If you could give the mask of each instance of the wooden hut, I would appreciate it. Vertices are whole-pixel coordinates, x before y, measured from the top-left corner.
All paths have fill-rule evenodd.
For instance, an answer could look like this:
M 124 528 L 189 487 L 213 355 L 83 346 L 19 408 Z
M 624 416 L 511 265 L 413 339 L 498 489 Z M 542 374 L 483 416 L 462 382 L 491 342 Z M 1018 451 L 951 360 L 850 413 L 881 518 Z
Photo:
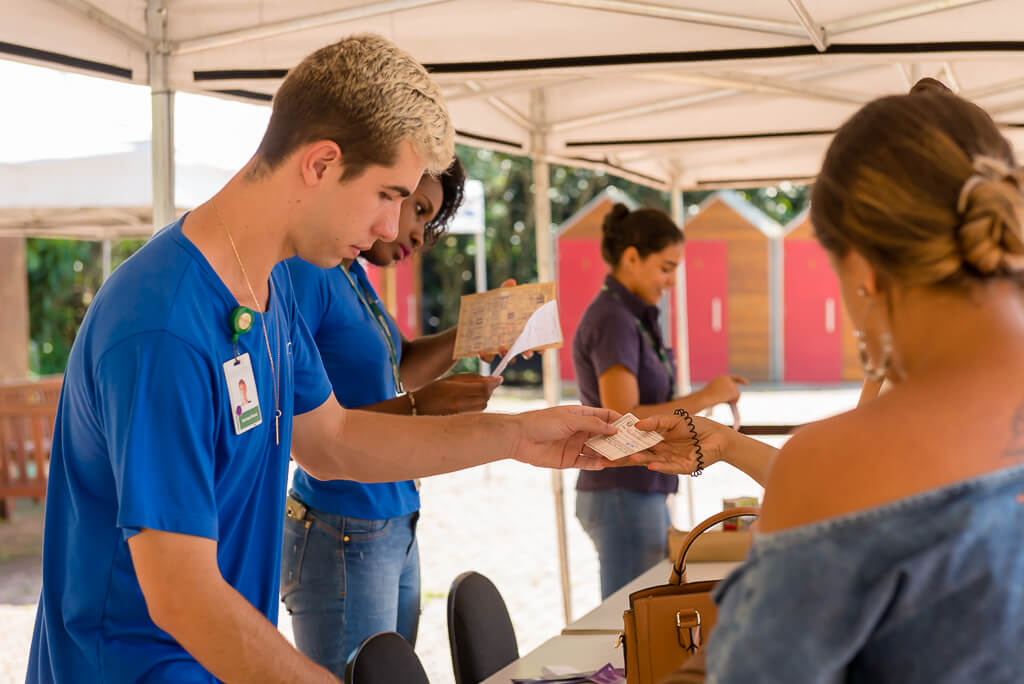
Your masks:
M 689 346 L 691 380 L 698 384 L 725 373 L 742 375 L 755 382 L 779 380 L 773 357 L 773 340 L 779 337 L 773 330 L 773 279 L 776 245 L 782 234 L 780 226 L 733 191 L 719 191 L 705 200 L 696 214 L 685 225 L 686 244 L 685 248 Z
M 862 380 L 863 374 L 859 361 L 851 323 L 841 299 L 838 280 L 832 269 L 827 255 L 814 238 L 809 213 L 805 211 L 787 226 L 784 242 L 783 300 L 784 304 L 784 378 L 787 383 L 827 383 Z

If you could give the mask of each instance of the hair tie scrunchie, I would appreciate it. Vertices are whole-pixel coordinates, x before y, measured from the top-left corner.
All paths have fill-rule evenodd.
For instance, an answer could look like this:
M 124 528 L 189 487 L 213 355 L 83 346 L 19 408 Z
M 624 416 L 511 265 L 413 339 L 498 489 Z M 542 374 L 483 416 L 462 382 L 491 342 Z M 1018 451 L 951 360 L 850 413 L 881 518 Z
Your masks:
M 974 159 L 973 166 L 975 172 L 964 183 L 960 191 L 957 203 L 957 213 L 961 215 L 965 213 L 970 196 L 976 187 L 982 183 L 990 181 L 1013 182 L 1016 186 L 1016 181 L 1013 177 L 1013 172 L 1009 165 L 1001 160 L 987 156 L 979 156 Z
M 1003 160 L 987 156 L 977 156 L 972 163 L 975 172 L 964 183 L 959 192 L 956 207 L 960 222 L 956 229 L 956 240 L 964 264 L 981 276 L 1010 275 L 1024 271 L 1024 196 L 1020 193 L 1024 187 L 1024 171 L 1014 168 Z M 986 186 L 984 193 L 979 195 L 981 186 Z

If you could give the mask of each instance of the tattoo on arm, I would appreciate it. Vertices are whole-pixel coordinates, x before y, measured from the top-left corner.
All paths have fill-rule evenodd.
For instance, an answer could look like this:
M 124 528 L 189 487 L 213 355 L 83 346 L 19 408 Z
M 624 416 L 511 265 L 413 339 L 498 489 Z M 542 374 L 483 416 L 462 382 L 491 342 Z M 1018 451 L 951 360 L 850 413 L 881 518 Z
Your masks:
M 1003 452 L 1004 457 L 1011 459 L 1024 459 L 1024 402 L 1017 407 L 1011 423 L 1011 431 L 1008 443 Z

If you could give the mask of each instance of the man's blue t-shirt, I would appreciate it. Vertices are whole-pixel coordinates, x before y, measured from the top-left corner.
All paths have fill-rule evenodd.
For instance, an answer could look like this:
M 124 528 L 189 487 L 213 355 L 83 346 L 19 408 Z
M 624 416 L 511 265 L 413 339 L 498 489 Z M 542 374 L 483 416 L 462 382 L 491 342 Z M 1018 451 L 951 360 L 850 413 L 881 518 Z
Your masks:
M 341 268 L 322 269 L 294 256 L 285 262 L 291 275 L 297 302 L 317 346 L 336 398 L 345 408 L 357 408 L 394 398 L 397 394 L 388 346 L 380 329 Z M 313 478 L 299 467 L 294 474 L 293 489 L 302 501 L 313 508 L 341 516 L 373 520 L 400 517 L 419 509 L 419 496 L 413 481 L 366 484 L 344 480 L 323 481 Z M 349 275 L 384 310 L 364 270 L 356 261 L 349 268 Z M 401 360 L 401 334 L 393 320 L 386 317 L 396 348 L 397 362 Z
M 27 682 L 211 682 L 216 680 L 149 617 L 126 542 L 143 527 L 217 540 L 217 563 L 225 580 L 276 624 L 284 504 L 293 416 L 316 408 L 329 398 L 330 386 L 306 326 L 298 313 L 287 272 L 280 263 L 271 274 L 272 293 L 265 322 L 279 372 L 280 444 L 275 446 L 273 378 L 259 315 L 249 333 L 239 336 L 238 353 L 250 355 L 263 423 L 237 435 L 223 364 L 234 357 L 229 316 L 238 303 L 197 248 L 182 234 L 180 220 L 159 233 L 115 271 L 93 300 L 70 353 L 55 425 L 46 504 L 42 591 L 30 655 Z

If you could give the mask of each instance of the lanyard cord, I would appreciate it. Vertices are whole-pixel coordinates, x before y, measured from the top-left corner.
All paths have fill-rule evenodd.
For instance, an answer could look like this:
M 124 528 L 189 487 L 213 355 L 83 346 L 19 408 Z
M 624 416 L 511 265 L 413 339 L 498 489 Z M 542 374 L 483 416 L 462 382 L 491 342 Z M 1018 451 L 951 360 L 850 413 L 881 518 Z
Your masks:
M 211 205 L 226 233 L 231 247 L 255 306 L 259 314 L 264 335 L 272 376 L 274 396 L 275 445 L 280 445 L 280 437 L 279 422 L 282 415 L 279 405 L 279 389 L 278 372 L 280 368 L 280 331 L 276 329 L 275 334 L 277 353 L 277 364 L 272 353 L 267 327 L 263 310 L 252 286 L 230 231 L 216 204 L 211 199 Z M 268 306 L 275 305 L 273 294 L 273 280 L 271 276 L 268 280 L 269 289 Z M 234 351 L 237 359 L 237 344 Z
M 387 346 L 396 389 L 396 395 L 404 391 L 401 381 L 395 342 L 387 322 L 386 315 L 377 304 L 374 297 L 370 296 L 361 283 L 357 283 L 346 267 L 342 264 L 339 266 L 370 316 L 375 322 Z
M 662 345 L 658 343 L 656 339 L 648 329 L 646 325 L 638 317 L 634 315 L 634 320 L 637 327 L 646 341 L 656 353 L 666 370 L 669 380 L 669 386 L 670 400 L 674 393 L 673 389 L 675 384 L 675 373 L 671 363 Z M 606 291 L 621 305 L 629 310 L 618 293 L 604 284 L 601 291 Z

